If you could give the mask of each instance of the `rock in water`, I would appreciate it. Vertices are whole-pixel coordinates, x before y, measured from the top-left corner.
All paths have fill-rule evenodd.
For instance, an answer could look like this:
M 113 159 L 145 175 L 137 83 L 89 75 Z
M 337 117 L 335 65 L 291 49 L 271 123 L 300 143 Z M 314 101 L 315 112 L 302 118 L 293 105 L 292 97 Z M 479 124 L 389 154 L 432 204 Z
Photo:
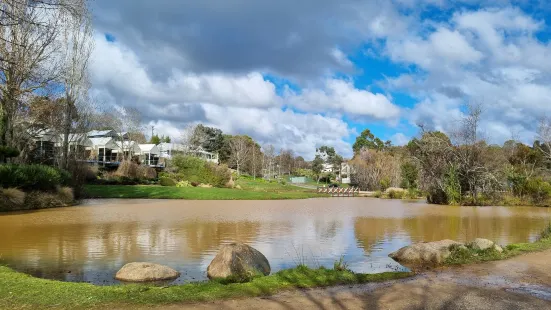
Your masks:
M 271 270 L 270 265 L 266 257 L 259 251 L 247 245 L 240 243 L 233 243 L 228 245 L 224 245 L 219 251 L 208 267 L 207 271 L 207 275 L 210 279 L 234 277 L 240 279 L 247 279 L 255 276 L 262 275 L 266 276 L 270 274 Z
M 172 280 L 178 278 L 180 275 L 180 273 L 173 269 L 169 267 L 153 263 L 141 262 L 133 262 L 125 265 L 116 273 L 115 279 L 122 281 L 131 282 L 148 282 L 168 280 Z
M 464 244 L 448 239 L 444 240 L 432 242 L 423 242 L 404 247 L 393 253 L 389 254 L 389 257 L 407 266 L 414 266 L 437 265 L 441 264 L 451 255 L 450 247 L 463 245 Z
M 493 241 L 486 239 L 480 238 L 478 238 L 469 244 L 469 248 L 470 247 L 475 250 L 486 250 L 491 248 L 494 247 L 495 243 Z

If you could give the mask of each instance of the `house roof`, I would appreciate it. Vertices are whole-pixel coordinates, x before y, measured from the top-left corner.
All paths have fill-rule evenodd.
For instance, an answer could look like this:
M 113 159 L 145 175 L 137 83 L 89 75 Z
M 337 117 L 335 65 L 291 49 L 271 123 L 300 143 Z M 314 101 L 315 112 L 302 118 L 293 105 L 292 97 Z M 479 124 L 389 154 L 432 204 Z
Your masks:
M 103 137 L 114 134 L 113 133 L 113 130 L 93 130 L 87 133 L 88 137 Z
M 90 147 L 93 146 L 93 142 L 84 134 L 69 134 L 68 140 L 70 144 L 75 145 L 86 146 Z M 62 144 L 63 143 L 64 135 L 60 133 L 59 137 L 60 137 L 58 144 Z
M 101 147 L 105 146 L 109 144 L 113 144 L 116 145 L 111 137 L 91 137 L 93 138 L 89 138 L 93 145 L 96 146 L 101 146 Z
M 148 153 L 155 154 L 159 154 L 159 148 L 154 144 L 140 144 L 138 145 L 142 153 Z

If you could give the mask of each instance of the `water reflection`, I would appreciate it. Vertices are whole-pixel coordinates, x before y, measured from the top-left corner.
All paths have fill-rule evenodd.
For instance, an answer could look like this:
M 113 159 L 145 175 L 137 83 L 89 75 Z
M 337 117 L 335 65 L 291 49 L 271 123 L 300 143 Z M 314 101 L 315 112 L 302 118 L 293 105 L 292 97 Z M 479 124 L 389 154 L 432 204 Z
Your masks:
M 72 281 L 82 281 L 104 284 L 116 283 L 112 276 L 124 263 L 135 261 L 148 261 L 168 265 L 180 271 L 182 276 L 177 283 L 206 279 L 205 270 L 220 245 L 236 241 L 245 242 L 257 248 L 267 256 L 274 271 L 304 262 L 312 266 L 329 266 L 342 255 L 354 271 L 375 272 L 393 270 L 399 266 L 387 257 L 388 253 L 412 242 L 440 240 L 446 238 L 463 241 L 481 237 L 497 240 L 501 244 L 533 240 L 549 220 L 550 210 L 541 208 L 463 207 L 446 207 L 397 201 L 353 198 L 289 201 L 192 201 L 118 200 L 90 201 L 82 206 L 33 212 L 4 214 L 0 215 L 0 261 L 20 270 L 41 277 Z

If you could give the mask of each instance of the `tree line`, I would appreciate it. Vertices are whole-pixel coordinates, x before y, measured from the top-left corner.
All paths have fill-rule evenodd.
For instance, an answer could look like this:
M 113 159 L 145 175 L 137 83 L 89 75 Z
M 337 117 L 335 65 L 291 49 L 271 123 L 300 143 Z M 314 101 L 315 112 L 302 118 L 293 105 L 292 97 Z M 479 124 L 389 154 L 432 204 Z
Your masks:
M 429 202 L 438 204 L 487 205 L 493 204 L 524 205 L 529 204 L 550 205 L 551 199 L 551 119 L 545 118 L 541 120 L 537 136 L 531 146 L 514 139 L 507 140 L 503 145 L 489 144 L 480 129 L 482 109 L 480 105 L 469 105 L 465 116 L 457 121 L 456 129 L 447 133 L 428 129 L 421 124 L 419 137 L 412 139 L 407 145 L 399 147 L 383 142 L 377 138 L 367 129 L 356 139 L 354 146 L 354 157 L 350 162 L 354 169 L 353 182 L 368 190 L 384 190 L 390 187 L 400 187 L 412 190 L 417 190 L 425 194 Z

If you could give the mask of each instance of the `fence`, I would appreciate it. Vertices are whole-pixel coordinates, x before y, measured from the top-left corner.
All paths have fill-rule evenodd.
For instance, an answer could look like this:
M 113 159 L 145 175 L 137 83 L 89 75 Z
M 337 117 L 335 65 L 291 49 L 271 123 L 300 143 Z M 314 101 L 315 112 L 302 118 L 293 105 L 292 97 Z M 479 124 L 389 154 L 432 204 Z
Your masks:
M 358 187 L 349 187 L 345 188 L 335 187 L 318 187 L 317 190 L 318 193 L 324 193 L 329 194 L 333 197 L 353 197 L 359 194 L 359 190 L 360 191 Z

